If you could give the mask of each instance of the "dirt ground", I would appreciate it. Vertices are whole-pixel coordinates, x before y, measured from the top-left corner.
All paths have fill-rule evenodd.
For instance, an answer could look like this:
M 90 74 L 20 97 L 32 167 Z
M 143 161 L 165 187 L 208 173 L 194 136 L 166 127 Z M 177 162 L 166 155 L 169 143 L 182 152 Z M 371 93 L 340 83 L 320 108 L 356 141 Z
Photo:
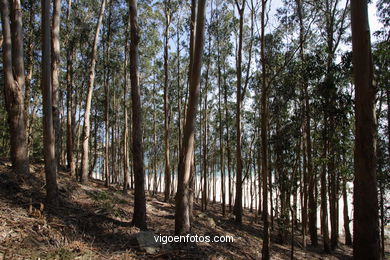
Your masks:
M 131 190 L 127 195 L 115 187 L 106 188 L 101 181 L 92 181 L 87 185 L 81 185 L 68 176 L 67 172 L 60 171 L 58 178 L 60 197 L 61 197 L 59 209 L 46 208 L 44 204 L 45 200 L 44 169 L 42 164 L 32 164 L 30 177 L 23 178 L 12 173 L 7 160 L 0 160 L 0 259 L 257 259 L 261 259 L 262 231 L 262 224 L 254 214 L 244 210 L 243 226 L 237 226 L 234 222 L 232 214 L 223 218 L 221 211 L 221 205 L 210 203 L 207 212 L 202 213 L 196 201 L 194 209 L 193 233 L 198 235 L 219 236 L 233 236 L 235 242 L 221 243 L 198 243 L 194 249 L 187 249 L 171 247 L 166 247 L 155 253 L 151 254 L 137 250 L 130 242 L 131 236 L 140 231 L 130 224 L 133 207 L 133 196 Z M 164 203 L 160 193 L 155 198 L 148 194 L 147 199 L 147 213 L 148 229 L 156 234 L 172 235 L 174 228 L 174 202 Z M 322 254 L 321 245 L 317 248 L 308 247 L 303 251 L 301 237 L 298 229 L 294 246 L 294 259 L 352 259 L 352 248 L 343 245 L 343 238 L 340 238 L 340 247 L 330 255 Z M 277 229 L 276 225 L 271 235 L 271 259 L 290 259 L 291 251 L 291 244 L 287 242 L 281 245 Z

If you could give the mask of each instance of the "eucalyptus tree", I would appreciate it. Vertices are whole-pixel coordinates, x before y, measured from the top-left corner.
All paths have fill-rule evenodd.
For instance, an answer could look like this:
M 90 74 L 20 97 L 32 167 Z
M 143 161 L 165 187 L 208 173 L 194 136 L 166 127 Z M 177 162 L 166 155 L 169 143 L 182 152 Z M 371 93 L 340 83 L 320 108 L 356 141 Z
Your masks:
M 123 191 L 126 193 L 128 189 L 129 185 L 129 140 L 128 117 L 128 99 L 127 95 L 128 87 L 128 56 L 129 42 L 130 20 L 130 16 L 128 16 L 126 27 L 124 47 L 124 60 L 125 58 L 124 65 L 124 82 L 123 86 L 124 90 L 123 100 L 124 114 L 123 123 L 124 127 L 123 132 L 123 177 L 124 175 L 123 182 Z
M 341 42 L 344 40 L 346 30 L 348 26 L 347 22 L 348 8 L 349 1 L 345 1 L 345 6 L 340 0 L 328 0 L 320 2 L 315 2 L 313 6 L 318 13 L 318 16 L 323 18 L 316 21 L 321 37 L 319 37 L 319 42 L 325 49 L 326 55 L 326 59 L 324 71 L 324 81 L 319 85 L 322 102 L 324 107 L 322 133 L 324 142 L 322 156 L 329 159 L 323 161 L 323 168 L 321 172 L 321 227 L 323 231 L 324 243 L 324 250 L 328 252 L 336 248 L 338 244 L 338 215 L 337 206 L 338 202 L 337 175 L 335 168 L 336 153 L 334 148 L 335 142 L 334 131 L 332 131 L 336 124 L 335 117 L 335 102 L 338 90 L 335 80 L 335 58 Z M 331 234 L 329 240 L 327 198 L 329 193 L 329 212 L 331 228 Z
M 389 208 L 385 206 L 388 201 L 385 195 L 390 188 L 390 179 L 388 174 L 387 174 L 390 168 L 390 145 L 388 141 L 390 136 L 390 91 L 388 83 L 390 80 L 390 74 L 389 70 L 390 64 L 389 52 L 390 48 L 388 42 L 379 35 L 378 40 L 374 45 L 373 51 L 374 71 L 376 78 L 376 85 L 378 90 L 377 105 L 377 123 L 378 127 L 377 142 L 377 155 L 378 159 L 377 168 L 377 173 L 379 192 L 379 196 L 381 239 L 381 251 L 383 258 L 385 255 L 385 242 L 386 238 L 385 233 L 385 227 L 389 220 L 388 216 Z M 385 108 L 384 109 L 386 103 L 387 107 L 387 112 Z
M 367 1 L 351 1 L 352 34 L 353 68 L 355 87 L 355 159 L 354 202 L 354 217 L 353 254 L 355 259 L 381 259 L 380 253 L 379 236 L 377 183 L 376 172 L 376 123 L 374 110 L 375 108 L 375 88 L 373 84 L 373 63 L 372 58 L 367 6 Z
M 112 0 L 108 0 L 108 19 L 106 19 L 106 23 L 103 24 L 106 31 L 104 35 L 105 36 L 104 45 L 104 93 L 105 99 L 104 106 L 105 112 L 104 110 L 105 118 L 105 132 L 104 163 L 104 172 L 105 186 L 109 186 L 109 172 L 110 167 L 109 162 L 109 144 L 110 140 L 109 135 L 109 121 L 110 96 L 109 98 L 110 93 L 109 89 L 110 79 L 110 69 L 111 67 L 109 63 L 110 55 L 111 40 L 112 36 L 111 34 L 112 14 Z
M 149 154 L 146 168 L 148 168 L 147 174 L 148 178 L 153 172 L 153 195 L 164 182 L 159 176 L 165 177 L 161 174 L 159 175 L 160 163 L 165 160 L 162 148 L 159 144 L 164 142 L 164 131 L 157 131 L 164 127 L 164 121 L 163 96 L 160 90 L 164 87 L 164 78 L 163 61 L 164 40 L 161 36 L 161 30 L 163 30 L 164 20 L 164 14 L 160 9 L 160 1 L 150 5 L 149 1 L 141 1 L 138 3 L 139 25 L 141 31 L 139 45 L 139 51 L 142 57 L 139 61 L 140 86 L 142 90 L 142 105 L 144 118 L 144 145 L 145 149 Z
M 304 129 L 304 139 L 305 145 L 304 158 L 305 164 L 303 180 L 303 197 L 302 220 L 302 225 L 303 245 L 306 246 L 306 240 L 307 224 L 308 222 L 311 243 L 314 247 L 318 244 L 317 229 L 316 225 L 317 211 L 316 201 L 314 197 L 315 181 L 313 174 L 312 149 L 311 130 L 311 113 L 308 87 L 309 89 L 307 76 L 302 70 L 301 82 L 304 98 L 304 113 L 305 119 L 303 127 Z M 306 33 L 308 29 L 305 24 L 305 18 L 304 13 L 305 9 L 304 2 L 300 0 L 296 0 L 296 11 L 299 23 L 299 52 L 300 60 L 303 69 L 305 66 L 306 58 L 305 53 L 306 49 L 307 33 Z
M 134 211 L 132 223 L 137 227 L 141 229 L 147 229 L 146 216 L 146 201 L 144 187 L 145 187 L 144 164 L 144 155 L 142 135 L 142 112 L 140 92 L 139 81 L 139 56 L 138 52 L 139 36 L 139 29 L 137 15 L 137 0 L 129 0 L 128 4 L 130 20 L 130 42 L 131 40 L 129 51 L 131 91 L 132 111 L 132 140 L 133 162 L 135 182 Z
M 67 110 L 66 123 L 66 143 L 67 167 L 69 170 L 71 176 L 76 176 L 76 164 L 74 156 L 74 147 L 75 125 L 75 109 L 73 93 L 73 81 L 75 53 L 75 46 L 76 40 L 71 32 L 73 20 L 71 18 L 72 3 L 70 0 L 68 3 L 66 15 L 66 24 L 65 31 L 67 36 L 64 41 L 67 45 L 66 52 L 66 103 Z
M 98 42 L 100 29 L 106 4 L 106 0 L 102 0 L 99 17 L 96 26 L 91 55 L 90 59 L 91 59 L 88 78 L 88 88 L 86 100 L 85 104 L 84 121 L 83 129 L 82 150 L 81 173 L 81 182 L 85 184 L 88 180 L 89 166 L 89 148 L 90 126 L 90 115 L 91 109 L 92 97 L 94 86 L 97 49 Z
M 43 139 L 44 147 L 43 151 L 44 155 L 45 167 L 46 184 L 47 200 L 48 204 L 55 207 L 58 206 L 58 192 L 56 176 L 57 176 L 57 163 L 55 155 L 55 137 L 53 121 L 52 100 L 51 73 L 51 50 L 50 27 L 50 4 L 49 0 L 41 0 L 42 10 L 41 16 L 42 28 L 42 58 L 41 85 L 43 97 Z
M 25 35 L 27 49 L 26 52 L 26 71 L 24 100 L 25 100 L 24 104 L 25 114 L 26 130 L 28 149 L 28 157 L 34 153 L 33 148 L 34 137 L 33 130 L 33 126 L 35 117 L 38 104 L 37 99 L 38 101 L 37 95 L 33 95 L 37 92 L 33 83 L 36 78 L 36 63 L 35 52 L 34 52 L 39 44 L 39 32 L 38 34 L 39 26 L 35 18 L 36 14 L 38 11 L 38 2 L 30 0 L 25 7 L 25 10 L 28 11 L 28 23 L 25 27 L 24 35 Z
M 191 164 L 193 160 L 194 141 L 195 119 L 197 113 L 197 109 L 199 97 L 200 84 L 200 80 L 204 39 L 205 8 L 206 0 L 200 0 L 197 4 L 196 24 L 194 27 L 195 34 L 192 40 L 193 42 L 190 48 L 191 54 L 190 53 L 189 80 L 189 86 L 188 107 L 184 129 L 183 144 L 180 154 L 179 164 L 178 185 L 176 197 L 175 230 L 175 234 L 189 233 L 191 227 L 190 220 L 191 213 L 190 210 L 190 199 L 189 195 L 191 172 Z M 195 14 L 195 0 L 192 3 L 192 14 Z
M 209 153 L 209 138 L 210 126 L 209 120 L 210 115 L 209 102 L 210 81 L 211 75 L 210 71 L 211 57 L 211 35 L 212 34 L 208 33 L 207 42 L 207 52 L 205 55 L 207 66 L 203 77 L 204 79 L 204 88 L 201 92 L 201 97 L 200 106 L 202 109 L 202 102 L 203 104 L 203 108 L 202 119 L 200 123 L 203 129 L 199 131 L 203 131 L 201 143 L 203 141 L 202 158 L 203 185 L 202 190 L 202 211 L 208 210 L 207 209 L 208 202 L 210 198 L 210 185 L 208 185 L 210 181 L 208 177 L 210 176 L 209 171 L 209 160 L 210 162 Z M 212 23 L 213 17 L 213 11 L 211 10 L 210 18 L 208 23 Z M 208 26 L 208 30 L 206 32 L 210 30 L 210 26 Z M 203 95 L 203 100 L 201 99 Z
M 59 104 L 59 79 L 60 57 L 60 27 L 61 5 L 61 0 L 54 0 L 53 3 L 53 12 L 51 32 L 51 41 L 52 51 L 51 56 L 52 60 L 51 65 L 52 92 L 53 92 L 52 98 L 53 112 L 53 122 L 55 134 L 55 152 L 56 156 L 57 164 L 60 165 L 61 138 L 61 132 Z
M 22 14 L 22 10 L 20 0 L 16 0 L 12 2 L 12 16 L 10 19 L 9 2 L 5 0 L 1 2 L 2 33 L 3 35 L 3 60 L 4 82 L 4 89 L 5 103 L 8 116 L 8 122 L 10 134 L 10 155 L 13 168 L 15 172 L 22 174 L 29 174 L 28 146 L 26 138 L 26 132 L 24 100 L 25 77 L 23 47 Z
M 260 45 L 261 69 L 261 138 L 261 158 L 262 180 L 262 197 L 263 201 L 262 218 L 264 226 L 263 231 L 262 260 L 266 260 L 270 259 L 269 245 L 270 241 L 270 236 L 268 214 L 268 146 L 268 98 L 267 94 L 268 90 L 267 71 L 267 64 L 265 54 L 265 32 L 267 5 L 268 0 L 261 0 L 261 20 Z
M 237 87 L 236 102 L 236 162 L 236 197 L 235 201 L 234 212 L 236 217 L 236 221 L 238 224 L 242 224 L 242 167 L 243 169 L 242 161 L 242 157 L 241 148 L 242 144 L 241 135 L 241 114 L 242 92 L 242 87 L 241 83 L 242 79 L 242 49 L 243 35 L 244 17 L 244 13 L 246 4 L 246 0 L 243 0 L 241 3 L 237 0 L 235 2 L 239 15 L 239 29 L 238 42 L 236 64 L 236 69 L 237 79 L 236 83 Z
M 229 125 L 225 124 L 228 118 L 226 114 L 228 111 L 224 103 L 225 91 L 227 87 L 226 80 L 227 75 L 225 69 L 228 57 L 230 53 L 232 46 L 231 42 L 228 40 L 231 35 L 233 29 L 229 25 L 231 16 L 233 15 L 231 10 L 229 10 L 226 2 L 222 1 L 216 1 L 215 14 L 215 18 L 211 24 L 209 32 L 215 39 L 216 44 L 213 57 L 216 61 L 216 68 L 218 91 L 218 116 L 217 114 L 218 122 L 218 126 L 215 128 L 219 130 L 219 144 L 220 166 L 221 190 L 222 214 L 226 215 L 226 204 L 231 205 L 231 197 L 230 158 L 230 146 L 226 142 L 226 138 L 229 134 Z M 228 189 L 226 193 L 226 168 L 228 173 Z M 228 201 L 226 201 L 226 194 L 228 194 Z M 228 156 L 227 160 L 225 160 L 225 156 Z M 227 92 L 226 94 L 226 103 L 227 101 Z
M 164 0 L 164 12 L 165 20 L 164 27 L 165 25 L 164 32 L 164 127 L 165 135 L 164 139 L 165 145 L 165 169 L 164 174 L 165 178 L 165 182 L 164 201 L 168 201 L 170 196 L 171 175 L 170 170 L 170 145 L 169 141 L 170 137 L 170 123 L 171 119 L 169 99 L 169 73 L 168 68 L 169 52 L 168 48 L 169 40 L 169 32 L 172 16 L 172 11 L 171 0 Z

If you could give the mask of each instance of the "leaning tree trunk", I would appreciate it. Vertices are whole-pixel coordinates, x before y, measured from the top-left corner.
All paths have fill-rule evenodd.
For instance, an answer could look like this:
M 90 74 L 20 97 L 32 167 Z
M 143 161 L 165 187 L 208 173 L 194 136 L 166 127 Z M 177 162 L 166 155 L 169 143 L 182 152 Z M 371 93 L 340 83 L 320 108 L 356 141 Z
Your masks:
M 45 169 L 46 181 L 47 201 L 50 206 L 58 206 L 58 191 L 56 179 L 57 171 L 57 162 L 55 156 L 55 136 L 53 122 L 51 76 L 51 64 L 50 19 L 50 0 L 41 0 L 42 8 L 42 15 L 41 19 L 42 25 L 42 67 L 41 86 L 43 94 L 43 135 L 44 153 Z
M 137 0 L 129 0 L 130 30 L 130 74 L 131 88 L 132 110 L 132 144 L 133 160 L 135 184 L 134 207 L 134 211 L 132 223 L 137 227 L 141 229 L 147 229 L 146 218 L 146 201 L 144 187 L 145 178 L 144 175 L 144 169 L 142 135 L 142 113 L 140 95 L 138 61 L 139 28 L 137 18 Z
M 81 182 L 85 184 L 88 180 L 89 164 L 89 147 L 90 125 L 90 117 L 92 98 L 93 90 L 94 86 L 95 74 L 97 47 L 99 35 L 100 27 L 101 26 L 104 12 L 106 3 L 106 0 L 103 0 L 101 5 L 99 17 L 98 22 L 96 28 L 92 51 L 91 56 L 91 63 L 89 73 L 88 85 L 88 89 L 85 110 L 84 116 L 84 120 L 82 146 L 82 150 L 81 173 Z
M 194 145 L 194 141 L 195 121 L 197 112 L 200 89 L 200 80 L 202 57 L 204 41 L 205 5 L 206 0 L 199 0 L 196 23 L 194 50 L 192 57 L 193 57 L 190 67 L 189 80 L 190 80 L 188 105 L 186 117 L 182 147 L 182 151 L 180 151 L 178 182 L 176 198 L 175 230 L 176 235 L 190 232 L 190 188 L 191 168 Z
M 8 121 L 10 136 L 11 153 L 10 155 L 13 169 L 16 173 L 25 174 L 29 174 L 29 169 L 28 150 L 26 136 L 26 132 L 24 100 L 23 94 L 25 81 L 24 71 L 23 52 L 22 14 L 19 0 L 13 1 L 13 8 L 12 31 L 10 26 L 8 1 L 3 0 L 0 2 L 1 8 L 2 27 L 3 39 L 3 60 L 4 82 L 4 88 L 5 102 L 8 115 Z
M 351 2 L 351 12 L 353 63 L 355 87 L 355 166 L 354 193 L 353 244 L 353 251 L 354 259 L 381 259 L 380 253 L 378 207 L 376 172 L 376 122 L 374 110 L 375 108 L 375 88 L 373 84 L 373 68 L 367 7 L 367 1 L 363 0 L 355 0 Z

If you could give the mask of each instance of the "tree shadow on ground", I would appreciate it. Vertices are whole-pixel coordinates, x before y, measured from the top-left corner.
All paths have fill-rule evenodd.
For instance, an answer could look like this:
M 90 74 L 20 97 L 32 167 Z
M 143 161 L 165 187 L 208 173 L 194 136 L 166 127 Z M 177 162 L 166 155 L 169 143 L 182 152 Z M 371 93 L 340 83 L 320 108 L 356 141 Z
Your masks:
M 116 220 L 104 213 L 101 213 L 101 208 L 78 203 L 71 199 L 75 187 L 63 187 L 59 186 L 60 199 L 58 208 L 46 208 L 44 213 L 48 223 L 60 221 L 62 232 L 65 236 L 68 235 L 70 240 L 77 238 L 81 239 L 87 243 L 98 247 L 103 252 L 112 252 L 131 249 L 130 243 L 131 232 L 126 232 L 131 226 L 130 222 Z M 1 198 L 11 205 L 27 210 L 31 201 L 34 208 L 39 208 L 39 204 L 45 202 L 45 198 L 44 185 L 43 181 L 32 174 L 26 177 L 16 176 L 11 172 L 0 174 L 0 194 Z M 126 229 L 117 229 L 121 227 Z
M 132 250 L 131 236 L 139 231 L 131 226 L 133 196 L 131 191 L 126 195 L 114 187 L 105 188 L 101 181 L 92 181 L 87 187 L 79 184 L 65 173 L 61 172 L 59 178 L 60 207 L 45 209 L 44 216 L 48 224 L 58 230 L 63 236 L 67 237 L 67 241 L 82 241 L 94 248 L 99 253 L 106 256 L 115 253 Z M 228 234 L 235 236 L 235 241 L 228 243 L 198 244 L 199 256 L 193 255 L 189 259 L 204 259 L 208 257 L 216 259 L 220 256 L 229 259 L 257 259 L 260 255 L 263 231 L 262 223 L 256 221 L 256 217 L 245 208 L 244 220 L 242 225 L 237 225 L 231 215 L 221 216 L 221 205 L 210 203 L 209 210 L 205 212 L 207 216 L 215 221 L 215 227 L 212 227 L 198 216 L 201 210 L 199 203 L 194 203 L 194 212 L 193 233 L 198 235 L 221 236 Z M 45 185 L 43 175 L 43 167 L 36 169 L 34 173 L 24 177 L 12 173 L 10 169 L 0 166 L 0 200 L 26 214 L 31 203 L 34 208 L 39 208 L 40 204 L 45 202 Z M 174 204 L 163 202 L 161 193 L 153 197 L 148 196 L 147 203 L 151 208 L 148 214 L 148 221 L 153 231 L 168 235 L 172 233 L 174 226 Z M 281 245 L 277 243 L 276 226 L 271 235 L 271 253 L 279 256 L 283 259 L 290 259 L 290 247 L 288 243 Z M 186 252 L 181 248 L 167 247 L 155 256 L 161 259 L 180 259 Z M 307 247 L 305 251 L 297 250 L 299 258 L 306 258 L 303 254 L 315 257 L 325 258 L 329 256 L 321 253 L 321 243 L 319 247 Z M 333 251 L 331 257 L 342 260 L 351 259 L 343 250 Z M 136 256 L 149 258 L 154 257 L 137 251 Z M 59 242 L 53 244 L 66 247 L 67 243 Z M 112 210 L 118 210 L 118 216 L 112 214 Z M 116 207 L 111 207 L 111 203 L 115 203 Z M 109 195 L 103 193 L 109 191 Z M 251 247 L 249 252 L 247 247 Z

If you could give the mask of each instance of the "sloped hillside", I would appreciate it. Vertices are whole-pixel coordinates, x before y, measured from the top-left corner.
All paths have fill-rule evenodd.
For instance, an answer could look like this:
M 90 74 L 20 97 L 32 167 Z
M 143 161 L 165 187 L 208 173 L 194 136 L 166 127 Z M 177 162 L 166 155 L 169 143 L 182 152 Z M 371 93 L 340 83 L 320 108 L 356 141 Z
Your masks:
M 260 221 L 251 213 L 245 212 L 244 224 L 240 227 L 235 226 L 232 215 L 222 218 L 219 204 L 212 204 L 206 213 L 201 213 L 197 204 L 195 205 L 193 231 L 196 235 L 229 235 L 234 237 L 234 242 L 224 243 L 199 243 L 190 249 L 174 245 L 166 245 L 150 255 L 134 247 L 132 243 L 132 236 L 140 231 L 136 228 L 130 226 L 130 221 L 132 216 L 133 198 L 131 192 L 124 194 L 121 190 L 114 187 L 106 188 L 100 181 L 93 181 L 88 186 L 79 184 L 64 172 L 60 172 L 58 180 L 61 197 L 59 209 L 45 208 L 44 203 L 45 194 L 43 165 L 35 164 L 31 166 L 31 174 L 28 178 L 17 176 L 11 172 L 8 161 L 1 160 L 0 172 L 0 259 L 259 259 L 261 251 L 261 238 L 262 227 Z M 149 230 L 157 234 L 168 235 L 172 234 L 174 227 L 174 203 L 162 203 L 162 196 L 155 197 L 147 196 L 147 206 Z M 301 242 L 297 238 L 294 248 L 294 258 L 299 259 L 351 259 L 351 249 L 342 245 L 333 255 L 322 255 L 320 249 L 307 248 L 304 252 L 301 247 Z M 278 244 L 277 226 L 272 235 L 272 259 L 290 259 L 291 245 L 287 243 L 283 245 Z

